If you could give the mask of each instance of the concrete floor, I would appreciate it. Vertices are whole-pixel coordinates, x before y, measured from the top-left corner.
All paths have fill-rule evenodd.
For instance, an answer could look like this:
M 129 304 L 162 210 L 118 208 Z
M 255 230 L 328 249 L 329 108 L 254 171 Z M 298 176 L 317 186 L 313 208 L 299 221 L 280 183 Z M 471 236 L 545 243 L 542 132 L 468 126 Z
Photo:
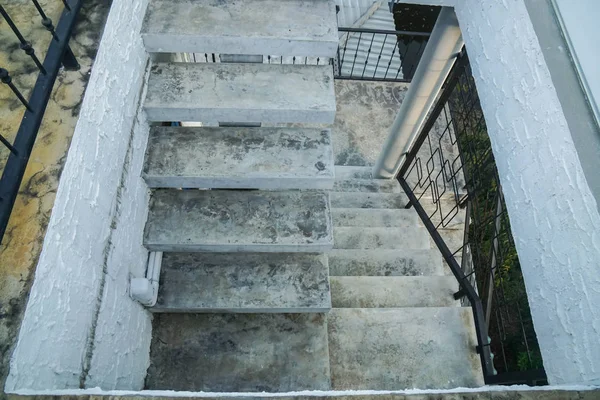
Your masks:
M 80 106 L 111 2 L 107 0 L 91 0 L 85 1 L 70 43 L 73 51 L 82 67 L 79 71 L 71 72 L 60 71 L 22 183 L 3 242 L 0 246 L 0 387 L 4 388 L 4 383 L 8 370 L 8 364 L 21 322 L 53 204 L 60 176 L 77 120 Z M 13 83 L 28 96 L 37 76 L 37 71 L 28 56 L 20 49 L 14 35 L 5 23 L 0 23 L 0 66 L 9 70 L 13 78 Z M 13 1 L 3 5 L 25 36 L 33 45 L 38 55 L 42 60 L 49 43 L 50 35 L 41 24 L 39 16 L 31 2 Z M 11 142 L 22 119 L 23 109 L 5 84 L 0 84 L 0 132 Z M 48 16 L 56 23 L 63 6 L 61 1 L 41 0 L 41 4 Z M 2 169 L 8 153 L 4 146 L 0 146 L 0 165 Z

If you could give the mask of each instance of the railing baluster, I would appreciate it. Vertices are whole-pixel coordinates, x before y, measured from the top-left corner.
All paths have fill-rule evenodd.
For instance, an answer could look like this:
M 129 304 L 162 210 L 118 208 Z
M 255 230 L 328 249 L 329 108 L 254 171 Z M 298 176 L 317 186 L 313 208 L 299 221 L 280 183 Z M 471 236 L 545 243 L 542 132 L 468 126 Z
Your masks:
M 0 81 L 5 84 L 8 85 L 13 92 L 27 109 L 28 111 L 32 111 L 31 107 L 27 101 L 21 93 L 12 82 L 12 78 L 7 70 L 3 68 L 0 68 Z
M 18 152 L 5 138 L 1 133 L 0 135 L 0 142 L 6 146 L 13 154 L 18 156 Z
M 27 42 L 20 32 L 16 25 L 14 23 L 9 15 L 5 10 L 1 4 L 0 7 L 0 13 L 17 37 L 20 42 L 20 48 L 29 56 L 30 56 L 40 71 L 44 74 L 46 74 L 46 70 L 35 54 L 35 51 L 29 42 Z
M 69 5 L 67 0 L 62 0 L 63 3 L 65 7 L 68 11 L 71 11 L 71 9 L 70 5 Z

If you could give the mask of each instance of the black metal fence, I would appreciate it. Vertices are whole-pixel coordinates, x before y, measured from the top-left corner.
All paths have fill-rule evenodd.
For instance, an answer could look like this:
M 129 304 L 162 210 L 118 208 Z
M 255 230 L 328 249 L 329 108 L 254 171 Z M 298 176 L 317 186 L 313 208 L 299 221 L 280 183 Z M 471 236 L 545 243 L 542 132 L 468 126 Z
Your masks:
M 32 19 L 39 18 L 41 23 L 51 37 L 50 44 L 45 52 L 43 63 L 36 52 L 35 45 L 27 41 L 12 18 L 2 5 L 0 5 L 0 21 L 4 21 L 14 34 L 14 42 L 2 42 L 2 51 L 9 52 L 18 46 L 31 60 L 32 65 L 39 71 L 37 79 L 33 88 L 27 88 L 17 87 L 12 78 L 25 71 L 11 71 L 9 66 L 0 66 L 0 79 L 3 84 L 7 85 L 24 108 L 24 114 L 13 141 L 8 139 L 5 132 L 0 132 L 0 142 L 10 152 L 5 162 L 0 181 L 0 242 L 2 241 L 29 158 L 37 136 L 54 83 L 61 65 L 67 70 L 79 70 L 79 65 L 68 44 L 77 16 L 82 4 L 82 0 L 62 0 L 64 9 L 58 22 L 55 27 L 52 20 L 45 13 L 38 0 L 32 0 Z M 25 94 L 28 90 L 30 94 L 28 98 Z M 22 9 L 27 6 L 21 5 Z
M 485 122 L 466 53 L 463 50 L 448 78 L 435 106 L 408 153 L 397 178 L 423 222 L 459 283 L 459 292 L 454 296 L 473 309 L 478 345 L 486 383 L 505 384 L 525 383 L 533 385 L 547 383 L 540 353 L 529 309 L 521 268 L 510 228 L 510 224 Z
M 340 42 L 336 57 L 333 61 L 335 79 L 346 79 L 378 81 L 410 82 L 425 48 L 430 34 L 419 32 L 397 31 L 355 28 L 339 28 Z

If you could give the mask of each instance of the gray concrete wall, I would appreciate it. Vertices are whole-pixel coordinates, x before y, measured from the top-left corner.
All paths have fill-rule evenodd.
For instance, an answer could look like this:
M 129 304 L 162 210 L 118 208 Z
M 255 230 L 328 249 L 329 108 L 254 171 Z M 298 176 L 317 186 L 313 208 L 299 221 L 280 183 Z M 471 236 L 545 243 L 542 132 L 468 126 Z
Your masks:
M 597 124 L 573 62 L 572 57 L 550 0 L 529 0 L 525 3 L 553 82 L 583 168 L 585 178 L 600 208 L 600 146 L 600 129 Z

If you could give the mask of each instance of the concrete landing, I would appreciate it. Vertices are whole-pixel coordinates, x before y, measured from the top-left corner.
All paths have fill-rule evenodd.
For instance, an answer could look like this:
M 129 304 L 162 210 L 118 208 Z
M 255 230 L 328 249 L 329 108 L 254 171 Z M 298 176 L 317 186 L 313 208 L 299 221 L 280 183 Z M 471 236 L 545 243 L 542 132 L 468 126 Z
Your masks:
M 371 179 L 361 179 L 341 180 L 337 179 L 333 190 L 340 192 L 360 192 L 383 193 L 403 193 L 400 184 L 397 180 L 387 180 L 381 179 L 382 180 Z
M 186 312 L 190 313 L 211 312 L 259 313 L 327 312 L 331 307 L 327 258 L 324 254 L 282 253 L 163 253 L 159 291 L 157 304 L 149 310 L 153 312 Z
M 150 188 L 242 188 L 273 189 L 331 189 L 334 183 L 333 151 L 331 144 L 331 132 L 326 129 L 294 128 L 258 128 L 230 127 L 226 128 L 188 127 L 152 127 L 150 133 L 143 175 Z
M 302 390 L 326 390 L 330 389 L 328 344 L 326 319 L 323 314 L 155 314 L 153 324 L 153 335 L 150 358 L 151 362 L 146 380 L 146 390 L 208 391 L 215 392 L 280 392 Z
M 212 0 L 154 0 L 149 3 L 142 29 L 142 37 L 147 50 L 151 52 L 170 52 L 241 54 L 274 54 L 286 56 L 304 56 L 335 57 L 338 43 L 335 2 L 331 0 L 246 0 L 239 2 Z
M 408 209 L 370 209 L 348 208 L 332 208 L 332 217 L 334 226 L 339 227 L 394 227 L 398 228 L 403 227 L 418 227 L 417 223 L 418 216 L 414 210 Z
M 441 255 L 438 250 L 417 250 L 413 249 L 393 250 L 386 250 L 379 249 L 375 250 L 333 250 L 328 253 L 330 276 L 424 276 L 445 275 L 445 270 L 443 267 Z
M 150 201 L 148 218 L 145 230 L 144 244 L 150 251 L 181 252 L 194 252 L 198 251 L 219 252 L 322 252 L 331 249 L 333 245 L 332 224 L 330 215 L 328 193 L 316 191 L 301 192 L 297 191 L 283 192 L 210 190 L 154 190 Z
M 336 308 L 383 308 L 406 307 L 435 307 L 458 306 L 458 302 L 453 298 L 453 294 L 458 291 L 458 283 L 453 276 L 335 276 L 330 277 L 331 285 L 331 292 L 332 306 Z
M 331 192 L 331 206 L 334 208 L 373 208 L 396 209 L 403 208 L 408 202 L 407 196 L 403 193 L 374 193 L 352 192 Z
M 425 228 L 421 228 L 415 227 L 411 229 L 399 228 L 373 227 L 336 227 L 334 230 L 334 249 L 430 249 L 429 235 Z
M 202 63 L 156 63 L 151 68 L 144 108 L 150 121 L 236 122 L 241 123 L 263 122 L 272 123 L 301 123 L 328 124 L 333 123 L 336 110 L 332 67 L 328 65 L 320 66 L 223 63 L 210 64 Z
M 332 389 L 337 390 L 370 390 L 437 389 L 484 386 L 479 357 L 475 351 L 476 343 L 474 325 L 470 308 L 456 307 L 425 307 L 418 308 L 363 309 L 359 308 L 333 309 L 328 315 L 328 324 Z

